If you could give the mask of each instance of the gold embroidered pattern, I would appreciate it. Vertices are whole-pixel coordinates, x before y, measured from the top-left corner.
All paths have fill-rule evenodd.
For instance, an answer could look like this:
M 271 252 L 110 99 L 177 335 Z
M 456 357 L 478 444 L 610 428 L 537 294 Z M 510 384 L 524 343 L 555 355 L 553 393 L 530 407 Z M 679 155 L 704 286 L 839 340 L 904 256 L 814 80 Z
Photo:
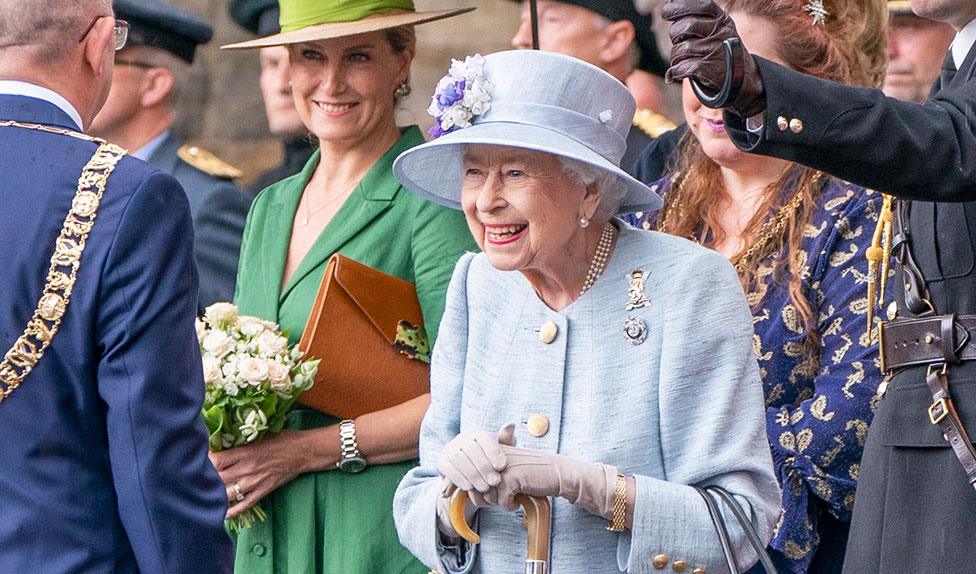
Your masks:
M 834 417 L 835 413 L 833 412 L 825 412 L 827 407 L 827 397 L 824 395 L 820 395 L 811 405 L 810 409 L 813 416 L 817 419 L 822 421 L 829 422 Z
M 76 194 L 55 246 L 44 290 L 36 309 L 24 332 L 5 355 L 0 365 L 0 403 L 12 393 L 23 381 L 43 355 L 57 331 L 69 303 L 89 231 L 92 227 L 108 178 L 126 152 L 122 148 L 73 131 L 35 124 L 26 124 L 9 121 L 0 121 L 0 127 L 16 127 L 59 134 L 99 143 L 98 149 L 85 167 L 79 180 Z

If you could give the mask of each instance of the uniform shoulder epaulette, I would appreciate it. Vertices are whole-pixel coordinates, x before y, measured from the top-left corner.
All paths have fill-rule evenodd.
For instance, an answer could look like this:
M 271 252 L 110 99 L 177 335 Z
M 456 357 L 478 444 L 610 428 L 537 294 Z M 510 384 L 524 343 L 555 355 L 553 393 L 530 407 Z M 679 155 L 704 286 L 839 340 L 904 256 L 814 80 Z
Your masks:
M 243 173 L 241 170 L 225 162 L 212 153 L 199 147 L 190 145 L 183 145 L 177 152 L 178 157 L 191 166 L 212 176 L 223 179 L 235 179 L 240 177 Z
M 649 109 L 641 108 L 636 111 L 633 124 L 639 128 L 650 137 L 655 138 L 668 131 L 675 129 L 676 127 L 668 118 Z

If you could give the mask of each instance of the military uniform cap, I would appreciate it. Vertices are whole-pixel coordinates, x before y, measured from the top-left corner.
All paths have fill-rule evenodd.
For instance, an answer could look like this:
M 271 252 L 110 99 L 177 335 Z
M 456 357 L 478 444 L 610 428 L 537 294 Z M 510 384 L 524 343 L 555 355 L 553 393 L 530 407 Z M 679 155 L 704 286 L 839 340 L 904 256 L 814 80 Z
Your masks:
M 231 17 L 242 27 L 259 36 L 266 36 L 280 32 L 279 18 L 280 12 L 277 0 L 230 0 L 228 7 Z
M 114 0 L 113 5 L 116 16 L 129 22 L 130 26 L 128 43 L 132 45 L 143 45 L 157 47 L 172 53 L 187 62 L 192 63 L 197 45 L 208 43 L 213 35 L 213 30 L 207 22 L 187 11 L 158 0 Z
M 660 53 L 652 27 L 652 17 L 648 14 L 643 14 L 636 9 L 634 0 L 557 0 L 557 1 L 585 8 L 597 13 L 612 21 L 628 20 L 634 25 L 637 44 L 641 52 L 641 57 L 638 68 L 659 76 L 663 77 L 669 65 Z

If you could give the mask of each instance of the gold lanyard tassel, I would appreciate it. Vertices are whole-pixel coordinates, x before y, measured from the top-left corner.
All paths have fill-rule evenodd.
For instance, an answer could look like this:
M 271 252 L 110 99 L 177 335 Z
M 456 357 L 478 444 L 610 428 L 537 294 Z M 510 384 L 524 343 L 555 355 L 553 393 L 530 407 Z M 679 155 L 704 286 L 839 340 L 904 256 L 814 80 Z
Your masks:
M 891 252 L 892 232 L 892 198 L 887 195 L 883 195 L 883 203 L 877 224 L 873 233 L 871 246 L 866 250 L 866 257 L 868 262 L 867 285 L 867 333 L 869 342 L 874 340 L 874 310 L 882 305 L 884 301 Z M 879 282 L 882 295 L 879 301 L 878 294 L 878 288 Z

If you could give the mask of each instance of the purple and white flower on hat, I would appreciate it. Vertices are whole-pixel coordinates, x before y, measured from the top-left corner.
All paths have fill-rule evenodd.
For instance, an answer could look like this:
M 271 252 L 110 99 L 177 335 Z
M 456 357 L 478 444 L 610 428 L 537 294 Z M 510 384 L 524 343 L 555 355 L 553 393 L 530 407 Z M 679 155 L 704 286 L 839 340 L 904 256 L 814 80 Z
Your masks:
M 485 59 L 479 54 L 466 57 L 464 61 L 453 60 L 448 74 L 439 81 L 427 112 L 436 119 L 435 125 L 428 132 L 434 139 L 453 131 L 471 126 L 473 117 L 483 114 L 490 109 L 492 85 L 485 77 L 484 69 Z

